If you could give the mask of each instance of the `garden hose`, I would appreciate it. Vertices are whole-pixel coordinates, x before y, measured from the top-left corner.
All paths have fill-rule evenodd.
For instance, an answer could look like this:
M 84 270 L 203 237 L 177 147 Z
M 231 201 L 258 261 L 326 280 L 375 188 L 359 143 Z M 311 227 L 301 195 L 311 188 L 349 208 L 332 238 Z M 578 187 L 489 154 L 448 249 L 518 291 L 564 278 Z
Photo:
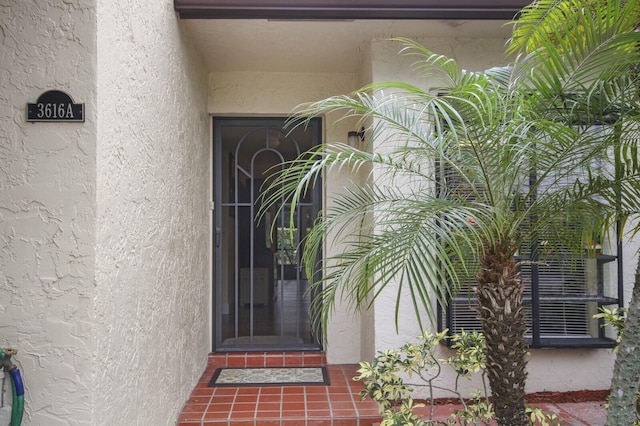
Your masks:
M 11 421 L 10 426 L 20 426 L 22 419 L 24 407 L 24 388 L 19 368 L 9 372 L 12 380 L 12 397 L 13 395 L 12 408 Z
M 24 408 L 24 387 L 20 371 L 11 361 L 11 356 L 16 354 L 18 350 L 6 348 L 8 349 L 0 348 L 0 366 L 4 369 L 5 373 L 8 372 L 12 383 L 12 406 L 10 426 L 20 426 L 22 420 Z

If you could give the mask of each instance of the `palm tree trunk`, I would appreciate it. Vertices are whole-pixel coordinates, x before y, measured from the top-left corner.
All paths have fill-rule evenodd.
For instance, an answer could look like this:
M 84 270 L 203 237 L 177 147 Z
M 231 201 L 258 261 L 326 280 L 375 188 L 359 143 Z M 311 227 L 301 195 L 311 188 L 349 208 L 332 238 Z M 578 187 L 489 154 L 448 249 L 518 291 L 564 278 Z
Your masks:
M 523 285 L 518 272 L 510 244 L 504 244 L 481 257 L 481 271 L 478 276 L 478 286 L 477 291 L 479 315 L 486 341 L 487 373 L 491 389 L 497 423 L 503 426 L 525 426 L 529 424 L 526 414 L 525 397 L 525 390 L 528 344 L 525 338 L 526 324 L 525 314 L 522 304 Z
M 640 383 L 640 256 L 636 270 L 633 290 L 626 318 L 621 341 L 618 347 L 613 374 L 607 419 L 607 426 L 623 426 L 633 425 L 636 418 L 636 405 Z

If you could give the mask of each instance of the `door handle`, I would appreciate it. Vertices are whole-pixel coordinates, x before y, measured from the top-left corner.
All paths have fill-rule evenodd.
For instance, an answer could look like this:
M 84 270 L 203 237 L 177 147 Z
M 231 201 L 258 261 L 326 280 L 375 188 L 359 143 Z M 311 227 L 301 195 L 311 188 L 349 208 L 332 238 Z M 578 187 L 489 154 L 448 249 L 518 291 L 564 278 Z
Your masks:
M 222 232 L 220 227 L 216 227 L 215 234 L 215 247 L 218 248 L 220 247 L 221 241 L 221 232 Z

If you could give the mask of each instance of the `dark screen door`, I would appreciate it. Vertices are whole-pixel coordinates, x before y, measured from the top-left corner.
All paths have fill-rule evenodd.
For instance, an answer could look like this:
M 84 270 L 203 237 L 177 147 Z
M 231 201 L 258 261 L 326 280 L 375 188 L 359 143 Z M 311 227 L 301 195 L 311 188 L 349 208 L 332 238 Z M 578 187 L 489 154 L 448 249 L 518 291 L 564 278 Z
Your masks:
M 309 191 L 293 213 L 295 221 L 290 223 L 291 207 L 283 201 L 258 220 L 262 192 L 269 189 L 269 176 L 319 142 L 321 138 L 320 121 L 315 119 L 305 128 L 283 129 L 285 119 L 247 118 L 214 118 L 214 244 L 214 350 L 294 350 L 319 348 L 318 333 L 313 331 L 310 310 L 312 296 L 301 259 L 302 244 L 320 208 L 320 185 Z

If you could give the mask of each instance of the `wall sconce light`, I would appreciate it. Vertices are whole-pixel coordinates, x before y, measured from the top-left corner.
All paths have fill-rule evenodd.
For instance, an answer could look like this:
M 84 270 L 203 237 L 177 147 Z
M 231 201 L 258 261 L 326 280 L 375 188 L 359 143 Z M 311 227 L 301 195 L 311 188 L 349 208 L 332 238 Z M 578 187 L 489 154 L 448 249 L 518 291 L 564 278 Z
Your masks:
M 360 131 L 349 131 L 348 134 L 348 142 L 351 147 L 357 148 L 359 145 L 359 140 L 364 142 L 365 129 L 363 126 Z

